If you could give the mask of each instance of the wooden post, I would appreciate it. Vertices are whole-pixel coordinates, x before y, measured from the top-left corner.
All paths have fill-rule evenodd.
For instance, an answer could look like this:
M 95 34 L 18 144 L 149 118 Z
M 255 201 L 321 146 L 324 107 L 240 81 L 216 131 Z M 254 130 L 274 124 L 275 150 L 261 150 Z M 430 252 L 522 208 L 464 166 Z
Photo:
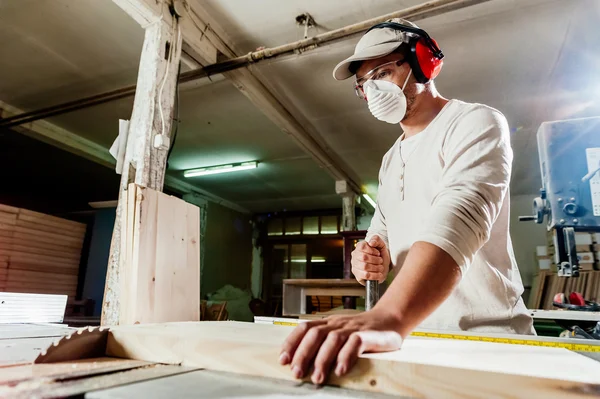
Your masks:
M 129 182 L 134 182 L 140 186 L 162 191 L 168 150 L 168 145 L 159 145 L 161 141 L 168 144 L 171 129 L 177 76 L 182 45 L 181 34 L 177 19 L 170 14 L 166 3 L 146 0 L 114 0 L 137 21 L 145 24 L 145 37 L 141 56 L 133 111 L 130 125 L 124 165 L 119 192 L 119 197 L 109 259 L 102 314 L 102 325 L 116 325 L 119 321 L 119 311 L 121 264 L 121 235 L 126 226 L 123 219 L 127 213 L 123 206 Z

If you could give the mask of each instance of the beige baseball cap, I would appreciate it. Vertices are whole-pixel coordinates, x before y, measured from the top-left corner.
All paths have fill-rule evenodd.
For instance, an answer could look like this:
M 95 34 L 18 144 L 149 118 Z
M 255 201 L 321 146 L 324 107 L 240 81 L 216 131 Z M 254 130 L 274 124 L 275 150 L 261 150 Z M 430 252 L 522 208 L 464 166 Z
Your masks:
M 404 43 L 408 43 L 410 39 L 414 34 L 397 30 L 390 28 L 383 28 L 379 29 L 374 29 L 364 34 L 357 44 L 355 48 L 354 54 L 341 62 L 334 68 L 333 75 L 336 80 L 346 80 L 354 75 L 349 69 L 351 64 L 356 61 L 361 61 L 373 59 L 385 56 L 393 52 Z M 411 22 L 400 18 L 394 18 L 385 22 L 393 22 L 417 28 L 419 27 Z

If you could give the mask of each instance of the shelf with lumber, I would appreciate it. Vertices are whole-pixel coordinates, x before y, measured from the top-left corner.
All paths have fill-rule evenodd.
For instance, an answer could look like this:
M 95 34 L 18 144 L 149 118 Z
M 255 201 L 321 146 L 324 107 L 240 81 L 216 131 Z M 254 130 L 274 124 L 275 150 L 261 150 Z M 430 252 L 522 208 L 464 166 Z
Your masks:
M 82 248 L 87 226 L 84 224 L 29 210 L 0 204 L 0 291 L 49 294 L 65 294 L 72 297 L 76 296 L 80 260 Z

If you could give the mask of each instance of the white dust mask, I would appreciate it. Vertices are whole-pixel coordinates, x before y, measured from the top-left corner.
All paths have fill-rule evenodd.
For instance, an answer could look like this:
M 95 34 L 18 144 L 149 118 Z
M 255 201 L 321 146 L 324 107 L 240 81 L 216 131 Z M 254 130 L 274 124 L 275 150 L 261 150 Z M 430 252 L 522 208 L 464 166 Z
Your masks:
M 374 117 L 382 121 L 392 124 L 397 124 L 404 118 L 407 108 L 407 101 L 403 91 L 407 84 L 412 72 L 410 71 L 403 85 L 402 89 L 392 82 L 380 80 L 369 80 L 362 86 L 368 101 L 368 106 L 370 111 Z

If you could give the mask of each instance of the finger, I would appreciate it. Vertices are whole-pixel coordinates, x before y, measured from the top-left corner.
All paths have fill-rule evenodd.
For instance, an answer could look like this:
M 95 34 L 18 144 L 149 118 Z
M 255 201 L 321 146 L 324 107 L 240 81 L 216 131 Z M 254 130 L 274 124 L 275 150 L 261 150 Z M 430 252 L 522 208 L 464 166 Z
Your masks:
M 344 375 L 350 368 L 354 366 L 358 358 L 362 353 L 369 352 L 381 352 L 397 350 L 401 348 L 403 340 L 401 335 L 394 331 L 359 331 L 351 334 L 346 343 L 340 351 L 338 357 L 335 373 L 339 376 Z
M 385 280 L 385 275 L 381 272 L 369 272 L 362 270 L 354 268 L 353 267 L 352 272 L 355 276 L 358 279 L 376 281 L 382 282 L 381 281 Z
M 357 254 L 356 259 L 356 260 L 361 261 L 366 263 L 370 263 L 376 265 L 383 264 L 383 258 L 380 256 L 374 256 L 364 252 L 362 252 Z
M 334 330 L 330 332 L 319 350 L 314 362 L 314 370 L 311 378 L 313 383 L 318 385 L 322 384 L 329 373 L 333 364 L 336 361 L 338 353 L 343 346 L 351 332 L 352 331 L 340 330 Z
M 324 324 L 309 329 L 298 346 L 293 357 L 292 363 L 292 370 L 296 378 L 302 378 L 308 371 L 319 349 L 326 338 L 328 333 L 334 327 Z
M 355 250 L 352 252 L 361 252 L 369 254 L 375 256 L 380 256 L 381 254 L 378 249 L 374 248 L 376 247 L 370 246 L 366 241 L 362 241 L 357 244 Z
M 385 243 L 381 237 L 377 235 L 374 235 L 369 241 L 369 243 L 368 243 L 370 246 L 379 250 L 382 250 L 386 248 L 386 244 Z
M 283 343 L 279 358 L 280 364 L 285 365 L 290 363 L 298 347 L 306 333 L 312 328 L 326 323 L 326 320 L 317 320 L 313 321 L 305 322 L 299 324 L 290 334 Z
M 360 332 L 355 333 L 361 337 L 362 345 L 360 353 L 375 352 L 383 352 L 397 350 L 401 347 L 403 340 L 401 335 L 394 331 L 360 331 Z
M 352 259 L 351 262 L 352 268 L 359 270 L 379 273 L 383 273 L 385 268 L 382 263 L 373 263 L 365 262 L 361 260 L 357 259 Z
M 346 374 L 350 368 L 354 366 L 360 354 L 362 343 L 361 337 L 356 333 L 352 333 L 348 338 L 342 348 L 339 352 L 336 363 L 335 374 L 340 377 Z

